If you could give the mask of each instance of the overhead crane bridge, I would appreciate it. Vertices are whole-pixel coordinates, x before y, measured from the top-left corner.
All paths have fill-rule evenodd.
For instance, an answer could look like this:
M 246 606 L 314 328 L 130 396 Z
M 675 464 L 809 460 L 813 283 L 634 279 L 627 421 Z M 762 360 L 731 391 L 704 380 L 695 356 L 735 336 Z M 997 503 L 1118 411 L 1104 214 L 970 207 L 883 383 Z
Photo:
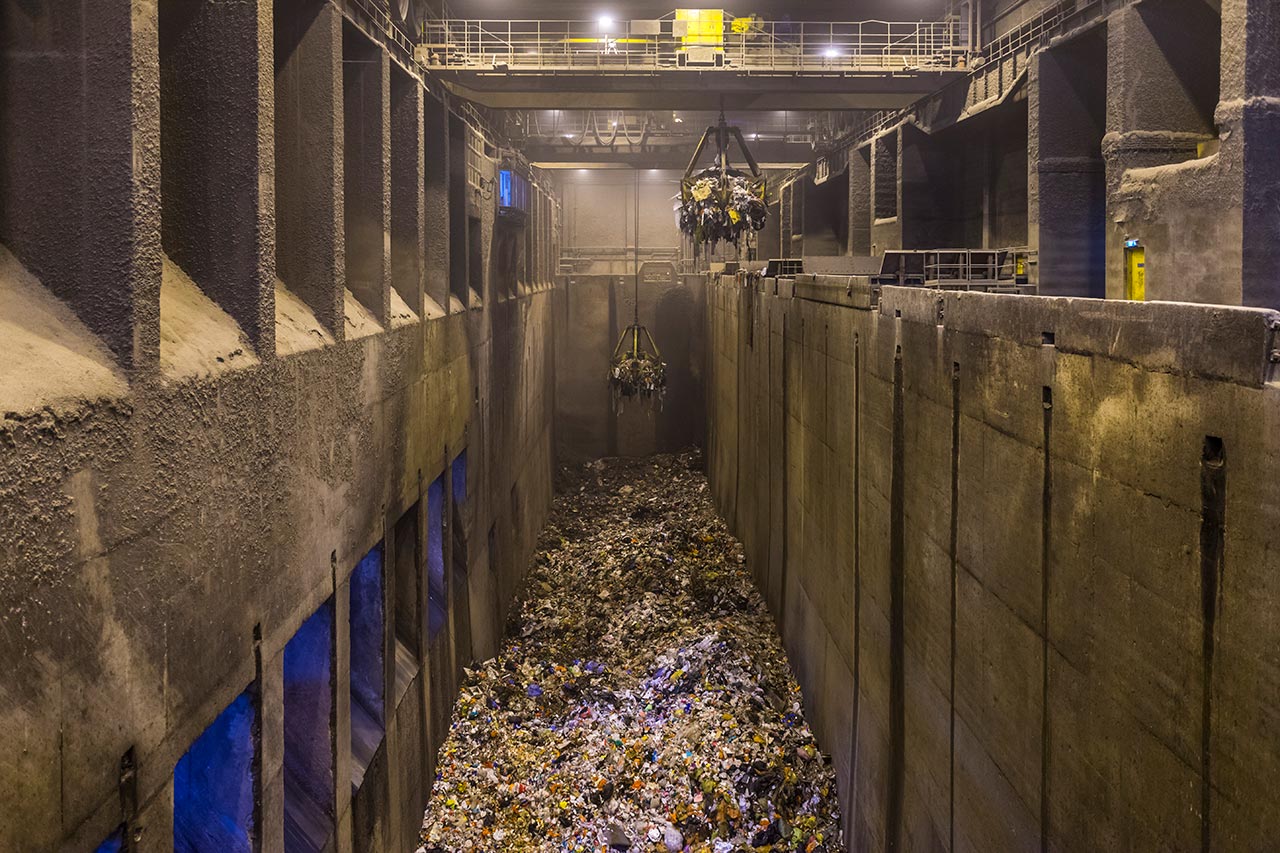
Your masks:
M 458 92 L 491 107 L 699 109 L 714 108 L 720 93 L 741 93 L 736 109 L 870 109 L 902 107 L 964 72 L 968 56 L 967 29 L 958 16 L 937 21 L 771 22 L 754 17 L 738 19 L 720 11 L 680 10 L 661 19 L 620 21 L 446 19 L 424 24 L 415 53 L 417 60 Z

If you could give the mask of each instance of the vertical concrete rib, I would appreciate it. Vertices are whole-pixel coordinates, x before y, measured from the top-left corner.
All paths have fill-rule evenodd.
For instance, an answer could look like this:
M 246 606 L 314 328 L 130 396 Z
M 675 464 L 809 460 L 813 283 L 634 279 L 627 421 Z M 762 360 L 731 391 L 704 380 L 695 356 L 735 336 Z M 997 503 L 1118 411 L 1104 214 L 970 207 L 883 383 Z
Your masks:
M 337 340 L 342 340 L 345 238 L 343 229 L 342 18 L 334 5 L 307 0 L 275 0 L 276 254 L 278 276 L 290 290 L 300 296 Z
M 1050 825 L 1052 738 L 1050 688 L 1051 665 L 1050 612 L 1052 536 L 1052 511 L 1053 489 L 1051 452 L 1053 420 L 1053 388 L 1047 385 L 1042 388 L 1043 410 L 1042 449 L 1041 564 L 1041 636 L 1042 652 L 1040 823 L 1040 846 L 1042 853 L 1047 853 L 1050 846 Z
M 352 830 L 353 826 L 352 799 L 349 781 L 352 777 L 352 765 L 350 639 L 350 580 L 339 573 L 336 552 L 331 557 L 331 582 L 334 593 L 332 644 L 334 702 L 332 710 L 331 747 L 334 758 L 334 800 L 332 804 L 335 828 L 335 853 L 351 853 L 353 846 Z
M 160 3 L 161 120 L 163 239 L 164 251 L 225 311 L 237 321 L 255 348 L 264 353 L 274 353 L 274 206 L 272 180 L 274 157 L 274 104 L 272 76 L 272 7 L 269 0 L 255 0 L 247 3 L 217 4 Z
M 424 105 L 424 140 L 423 145 L 425 196 L 424 202 L 425 246 L 424 262 L 426 295 L 442 309 L 447 310 L 449 302 L 449 257 L 450 236 L 448 145 L 448 110 L 444 101 L 427 94 Z
M 849 187 L 849 225 L 848 245 L 850 254 L 857 256 L 871 256 L 871 224 L 872 216 L 871 203 L 872 197 L 870 148 L 866 147 L 850 149 L 848 153 Z
M 155 368 L 159 358 L 160 220 L 160 115 L 157 7 L 155 3 L 112 0 L 87 6 L 76 3 L 0 4 L 0 115 L 4 115 L 0 146 L 0 240 L 47 288 L 68 303 L 85 325 L 102 339 L 125 368 Z
M 853 358 L 854 390 L 853 435 L 853 540 L 852 544 L 854 568 L 853 623 L 853 730 L 851 740 L 851 756 L 848 807 L 851 816 L 847 820 L 850 841 L 858 837 L 859 816 L 857 791 L 861 701 L 861 607 L 862 585 L 861 518 L 861 452 L 862 446 L 861 423 L 862 380 L 861 363 L 861 336 L 855 333 Z
M 1212 831 L 1211 809 L 1213 797 L 1212 774 L 1212 736 L 1214 660 L 1217 635 L 1216 625 L 1220 610 L 1224 569 L 1226 490 L 1226 453 L 1222 438 L 1206 436 L 1201 459 L 1201 505 L 1200 557 L 1202 644 L 1202 676 L 1200 783 L 1201 850 L 1206 853 L 1211 849 Z
M 390 252 L 390 120 L 390 71 L 388 54 L 349 23 L 343 25 L 344 226 L 346 286 L 384 328 L 390 316 L 389 256 Z
M 960 408 L 961 380 L 960 363 L 954 362 L 952 368 L 951 392 L 952 397 L 951 471 L 949 539 L 950 591 L 949 705 L 948 710 L 949 719 L 948 850 L 955 850 L 955 804 L 956 680 L 958 592 L 959 503 L 961 419 Z
M 285 745 L 283 649 L 270 657 L 264 657 L 260 642 L 257 646 L 258 664 L 258 685 L 260 708 L 259 720 L 261 749 L 258 782 L 260 793 L 260 853 L 284 853 L 285 797 L 284 757 Z
M 423 261 L 426 249 L 425 213 L 424 92 L 421 82 L 395 64 L 391 67 L 390 140 L 391 146 L 390 169 L 391 190 L 390 209 L 391 258 L 391 283 L 400 297 L 419 317 L 423 316 L 423 300 L 425 281 Z
M 889 747 L 886 801 L 886 850 L 891 852 L 902 849 L 902 838 L 905 783 L 905 439 L 905 395 L 903 353 L 900 343 L 896 349 L 893 365 L 893 387 L 889 564 L 890 585 L 889 688 Z

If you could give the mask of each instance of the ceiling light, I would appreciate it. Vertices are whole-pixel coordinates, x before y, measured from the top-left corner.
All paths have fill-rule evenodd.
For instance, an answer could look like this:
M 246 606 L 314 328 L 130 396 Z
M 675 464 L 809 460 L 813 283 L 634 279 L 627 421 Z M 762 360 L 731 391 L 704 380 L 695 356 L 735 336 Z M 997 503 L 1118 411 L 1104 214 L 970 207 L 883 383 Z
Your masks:
M 615 22 L 609 15 L 603 15 L 598 18 L 598 24 L 601 31 L 607 31 L 613 28 Z
M 829 59 L 839 58 L 840 52 L 838 48 L 832 46 L 825 49 L 824 56 Z

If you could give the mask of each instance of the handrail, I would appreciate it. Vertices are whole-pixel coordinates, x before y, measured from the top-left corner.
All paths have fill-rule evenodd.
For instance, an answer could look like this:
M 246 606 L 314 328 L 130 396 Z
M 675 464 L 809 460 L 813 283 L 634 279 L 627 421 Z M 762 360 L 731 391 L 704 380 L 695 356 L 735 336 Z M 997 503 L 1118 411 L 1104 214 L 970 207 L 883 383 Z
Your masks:
M 475 71 L 539 72 L 551 70 L 634 73 L 684 69 L 700 71 L 888 73 L 954 67 L 967 51 L 955 21 L 757 22 L 739 32 L 728 20 L 721 31 L 687 36 L 677 26 L 678 22 L 666 18 L 649 21 L 620 21 L 615 24 L 581 20 L 455 19 L 427 22 L 421 30 L 417 56 L 427 68 Z

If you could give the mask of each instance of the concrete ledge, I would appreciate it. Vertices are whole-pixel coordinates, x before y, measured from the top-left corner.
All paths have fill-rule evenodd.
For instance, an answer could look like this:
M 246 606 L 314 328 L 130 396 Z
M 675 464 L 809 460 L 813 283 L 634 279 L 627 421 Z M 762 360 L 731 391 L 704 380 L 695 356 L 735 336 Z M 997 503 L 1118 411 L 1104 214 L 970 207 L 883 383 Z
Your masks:
M 862 310 L 870 310 L 876 306 L 879 300 L 880 287 L 871 285 L 869 279 L 863 276 L 802 274 L 795 278 L 795 297 L 812 301 L 844 306 Z
M 878 309 L 882 316 L 892 318 L 899 317 L 910 322 L 927 323 L 931 325 L 943 324 L 945 318 L 950 318 L 950 312 L 945 310 L 945 300 L 946 292 L 923 288 L 883 287 Z
M 1173 373 L 1260 387 L 1270 380 L 1274 370 L 1271 355 L 1280 321 L 1280 312 L 1262 309 L 1169 302 L 1133 302 L 1076 298 L 1019 296 L 886 287 L 881 302 L 881 314 L 921 322 L 942 323 L 950 330 L 1005 338 L 1031 347 L 1050 343 L 1062 352 L 1102 356 L 1159 372 Z M 929 307 L 941 305 L 941 322 Z

